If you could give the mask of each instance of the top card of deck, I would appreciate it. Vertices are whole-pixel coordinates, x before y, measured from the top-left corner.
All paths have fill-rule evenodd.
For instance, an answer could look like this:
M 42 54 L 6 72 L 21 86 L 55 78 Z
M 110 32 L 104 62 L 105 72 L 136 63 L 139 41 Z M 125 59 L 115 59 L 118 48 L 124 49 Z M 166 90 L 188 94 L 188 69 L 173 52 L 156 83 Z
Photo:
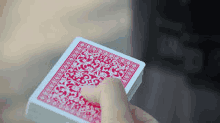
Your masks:
M 103 80 L 107 77 L 112 77 L 120 79 L 125 89 L 126 95 L 133 85 L 145 66 L 145 63 L 136 59 L 93 42 L 85 39 L 81 37 L 76 37 L 71 44 L 58 61 L 29 99 L 30 102 L 35 103 L 49 110 L 56 112 L 73 120 L 80 122 L 101 122 L 101 112 L 100 105 L 89 102 L 80 94 L 81 88 L 85 85 L 97 85 Z

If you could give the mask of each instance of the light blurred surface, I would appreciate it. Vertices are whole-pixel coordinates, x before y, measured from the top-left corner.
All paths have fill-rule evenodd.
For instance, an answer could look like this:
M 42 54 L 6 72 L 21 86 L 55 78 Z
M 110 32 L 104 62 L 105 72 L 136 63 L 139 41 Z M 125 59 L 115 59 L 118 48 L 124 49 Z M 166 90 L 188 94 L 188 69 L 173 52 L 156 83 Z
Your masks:
M 41 82 L 58 59 L 70 44 L 75 37 L 79 36 L 106 46 L 124 53 L 130 53 L 127 46 L 130 41 L 131 13 L 129 0 L 79 0 L 81 1 L 73 0 L 56 1 L 52 0 L 1 0 L 0 3 L 0 83 L 1 81 L 0 90 L 0 99 L 6 99 L 6 102 L 0 103 L 1 107 L 7 104 L 11 106 L 4 108 L 2 116 L 3 121 L 7 123 L 31 123 L 32 121 L 27 120 L 23 115 L 28 98 L 40 82 Z
M 50 0 L 45 1 L 41 0 L 38 1 L 34 0 L 25 1 L 27 0 L 23 0 L 19 1 L 13 1 L 8 2 L 4 8 L 3 14 L 1 18 L 1 38 L 0 37 L 1 55 L 2 59 L 1 61 L 18 65 L 28 62 L 31 56 L 44 53 L 49 51 L 54 52 L 53 50 L 64 50 L 76 36 L 80 36 L 94 41 L 99 43 L 112 41 L 125 36 L 130 27 L 130 16 L 129 7 L 128 1 L 124 0 L 120 1 L 110 1 L 106 0 L 102 1 L 98 0 L 89 0 L 75 1 L 69 0 L 57 2 Z M 12 65 L 1 65 L 1 68 L 7 68 Z

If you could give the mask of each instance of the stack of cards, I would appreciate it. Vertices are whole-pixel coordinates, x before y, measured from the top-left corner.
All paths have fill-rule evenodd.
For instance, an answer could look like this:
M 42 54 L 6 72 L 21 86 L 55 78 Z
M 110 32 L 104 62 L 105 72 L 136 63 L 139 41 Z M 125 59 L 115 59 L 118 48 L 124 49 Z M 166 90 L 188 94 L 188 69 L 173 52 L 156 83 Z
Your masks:
M 128 97 L 129 102 L 142 81 L 143 70 L 145 66 L 145 63 L 136 59 L 113 50 L 93 42 L 77 36 L 55 65 L 31 96 L 28 102 L 26 112 L 26 117 L 38 123 L 101 123 L 101 108 L 99 104 L 98 105 L 90 102 L 83 97 L 80 92 L 82 87 L 86 85 L 97 85 L 103 80 L 108 77 L 119 78 L 124 86 L 126 93 Z

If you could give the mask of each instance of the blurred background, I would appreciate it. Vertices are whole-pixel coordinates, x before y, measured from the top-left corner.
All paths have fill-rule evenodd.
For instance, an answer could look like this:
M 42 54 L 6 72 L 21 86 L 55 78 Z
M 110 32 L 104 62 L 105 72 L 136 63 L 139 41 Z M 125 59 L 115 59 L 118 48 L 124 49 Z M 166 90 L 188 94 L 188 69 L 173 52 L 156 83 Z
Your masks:
M 25 107 L 29 97 L 44 78 L 75 37 L 79 36 L 98 43 L 126 54 L 141 60 L 147 64 L 144 73 L 142 83 L 133 97 L 131 103 L 140 107 L 152 115 L 161 123 L 220 123 L 219 113 L 220 114 L 219 88 L 220 46 L 219 42 L 220 38 L 218 11 L 218 3 L 186 0 L 120 0 L 83 0 L 79 1 L 69 0 L 60 1 L 46 0 L 0 0 L 0 98 L 1 118 L 0 122 L 4 123 L 33 123 L 24 117 Z

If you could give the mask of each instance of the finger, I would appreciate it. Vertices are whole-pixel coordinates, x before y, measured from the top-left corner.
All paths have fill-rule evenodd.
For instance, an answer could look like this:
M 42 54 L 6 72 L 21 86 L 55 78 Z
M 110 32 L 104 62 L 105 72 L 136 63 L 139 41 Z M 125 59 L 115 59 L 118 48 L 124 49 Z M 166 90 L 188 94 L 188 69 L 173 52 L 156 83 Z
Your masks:
M 129 104 L 131 112 L 133 119 L 138 120 L 134 123 L 138 122 L 137 123 L 141 122 L 139 123 L 153 123 L 157 122 L 155 118 L 140 108 L 136 106 L 132 105 L 129 101 Z
M 144 117 L 138 116 L 137 111 L 135 110 L 137 110 L 136 106 L 135 106 L 131 104 L 129 104 L 131 115 L 132 113 L 132 117 L 135 123 L 145 123 L 146 119 Z

